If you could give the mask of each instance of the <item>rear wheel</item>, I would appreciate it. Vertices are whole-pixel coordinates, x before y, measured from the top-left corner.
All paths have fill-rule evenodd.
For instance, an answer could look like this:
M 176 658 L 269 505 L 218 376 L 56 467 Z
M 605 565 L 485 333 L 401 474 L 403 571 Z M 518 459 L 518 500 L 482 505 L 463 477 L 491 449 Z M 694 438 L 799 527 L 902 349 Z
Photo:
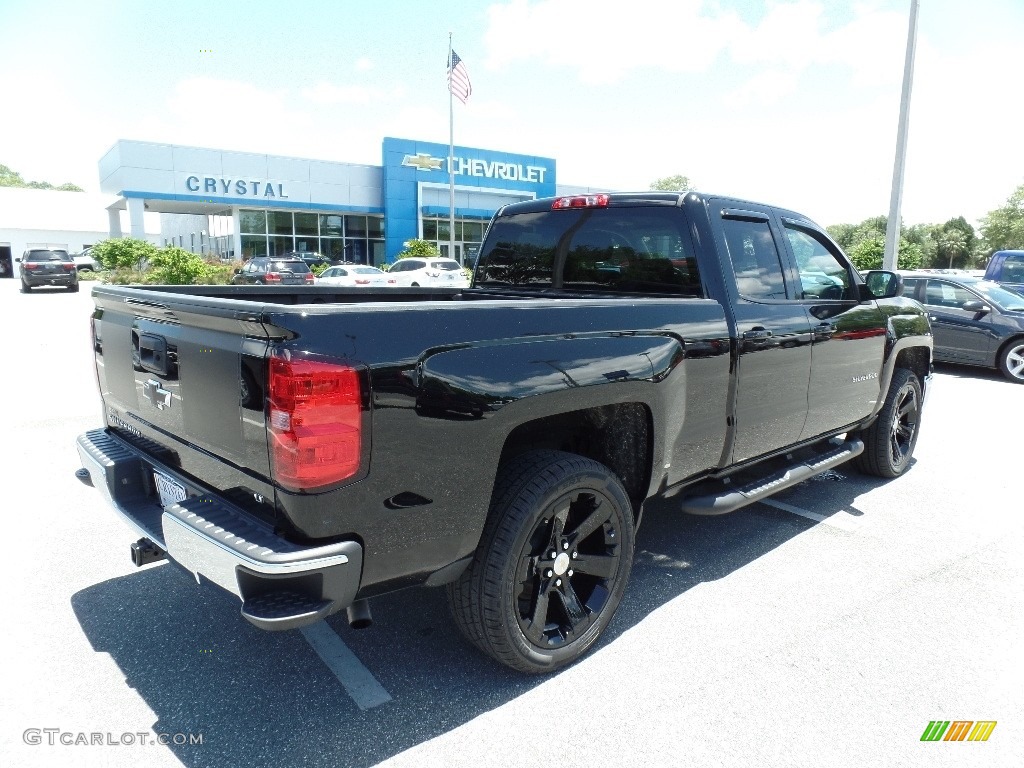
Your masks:
M 577 455 L 556 451 L 535 451 L 514 459 L 499 473 L 486 526 L 472 565 L 447 589 L 450 605 L 459 628 L 477 647 L 508 666 L 526 673 L 548 673 L 579 658 L 593 645 L 610 622 L 623 594 L 632 564 L 634 523 L 630 501 L 619 479 L 605 465 Z
M 21 285 L 21 292 L 24 293 L 30 293 L 32 289 L 32 288 L 22 280 Z
M 1016 383 L 1024 383 L 1024 339 L 1015 339 L 1008 344 L 1001 354 L 999 360 L 999 368 L 1003 375 L 1008 379 Z
M 79 285 L 77 284 L 73 284 L 75 285 L 71 285 L 67 286 L 67 291 L 70 292 L 78 292 L 79 290 Z
M 855 465 L 864 473 L 886 478 L 894 478 L 902 474 L 909 467 L 919 431 L 922 401 L 922 391 L 918 378 L 909 370 L 900 368 L 895 370 L 883 407 L 876 421 L 859 435 L 865 441 L 865 450 L 855 461 Z

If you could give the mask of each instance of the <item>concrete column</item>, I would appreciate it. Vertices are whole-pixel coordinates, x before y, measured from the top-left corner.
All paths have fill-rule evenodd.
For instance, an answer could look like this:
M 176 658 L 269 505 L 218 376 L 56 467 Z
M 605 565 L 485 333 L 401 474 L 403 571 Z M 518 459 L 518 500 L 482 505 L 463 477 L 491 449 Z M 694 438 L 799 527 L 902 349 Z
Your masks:
M 234 247 L 234 254 L 233 259 L 237 261 L 242 261 L 242 244 L 241 239 L 239 206 L 232 206 L 233 237 Z
M 142 240 L 146 240 L 146 235 L 144 221 L 144 200 L 140 198 L 127 198 L 127 202 L 130 224 L 130 233 L 131 237 Z
M 120 210 L 111 208 L 113 209 L 108 209 L 109 229 L 109 234 L 110 238 L 118 238 L 122 237 L 122 233 L 120 221 Z

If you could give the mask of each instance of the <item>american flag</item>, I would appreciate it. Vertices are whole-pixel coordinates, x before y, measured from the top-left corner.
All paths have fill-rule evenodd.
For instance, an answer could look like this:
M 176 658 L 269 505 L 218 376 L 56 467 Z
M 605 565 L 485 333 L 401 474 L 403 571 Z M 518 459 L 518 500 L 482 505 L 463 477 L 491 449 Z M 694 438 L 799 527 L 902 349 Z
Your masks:
M 447 72 L 447 76 L 450 92 L 463 103 L 465 104 L 472 92 L 472 88 L 467 70 L 461 59 L 454 50 L 451 50 L 450 60 Z

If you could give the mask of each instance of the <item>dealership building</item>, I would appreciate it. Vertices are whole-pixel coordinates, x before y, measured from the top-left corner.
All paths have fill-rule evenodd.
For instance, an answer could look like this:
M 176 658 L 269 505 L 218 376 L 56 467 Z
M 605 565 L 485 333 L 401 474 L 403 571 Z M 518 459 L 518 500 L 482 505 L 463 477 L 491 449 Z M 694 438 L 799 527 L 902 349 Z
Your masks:
M 449 255 L 449 145 L 386 137 L 382 143 L 382 163 L 378 166 L 123 140 L 118 142 L 99 160 L 101 191 L 113 197 L 108 209 L 110 236 L 138 236 L 145 231 L 145 214 L 161 213 L 160 244 L 180 246 L 195 252 L 236 259 L 297 252 L 318 252 L 331 259 L 377 265 L 393 261 L 409 239 L 418 238 L 435 243 L 443 255 Z M 454 258 L 471 265 L 490 217 L 504 204 L 545 196 L 586 192 L 589 188 L 558 186 L 555 159 L 459 146 L 454 147 Z M 128 231 L 123 231 L 122 220 L 128 221 Z
M 318 252 L 333 260 L 379 265 L 393 261 L 411 238 L 433 241 L 447 257 L 450 245 L 448 145 L 408 139 L 383 138 L 381 166 L 127 140 L 120 140 L 99 160 L 100 194 L 14 189 L 1 190 L 11 199 L 0 211 L 0 257 L 6 257 L 6 277 L 16 274 L 10 262 L 28 247 L 50 247 L 77 251 L 106 237 L 130 236 L 227 260 L 294 252 Z M 454 189 L 454 258 L 471 266 L 490 217 L 504 204 L 540 197 L 596 191 L 588 187 L 558 185 L 555 159 L 493 150 L 456 146 L 453 151 Z

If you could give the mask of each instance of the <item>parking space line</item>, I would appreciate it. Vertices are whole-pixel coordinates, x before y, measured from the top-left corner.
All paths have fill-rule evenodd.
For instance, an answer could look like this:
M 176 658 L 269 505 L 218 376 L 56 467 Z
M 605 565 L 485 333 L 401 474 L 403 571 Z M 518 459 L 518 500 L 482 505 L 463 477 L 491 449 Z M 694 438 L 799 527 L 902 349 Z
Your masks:
M 763 499 L 760 503 L 812 520 L 816 522 L 850 532 L 854 532 L 860 529 L 860 520 L 851 519 L 843 512 L 829 516 L 823 515 L 788 504 L 770 499 Z
M 336 677 L 359 708 L 365 710 L 388 702 L 392 698 L 372 674 L 325 621 L 321 621 L 316 624 L 299 629 L 303 636 Z

